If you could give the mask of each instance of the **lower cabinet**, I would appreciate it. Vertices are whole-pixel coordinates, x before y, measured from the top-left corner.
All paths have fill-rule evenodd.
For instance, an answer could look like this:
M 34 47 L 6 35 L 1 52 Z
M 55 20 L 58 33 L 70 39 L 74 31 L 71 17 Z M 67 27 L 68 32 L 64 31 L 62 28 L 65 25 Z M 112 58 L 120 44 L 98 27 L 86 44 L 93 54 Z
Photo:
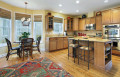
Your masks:
M 68 48 L 68 38 L 66 37 L 51 37 L 53 38 L 48 37 L 47 39 L 46 37 L 46 50 L 49 51 L 53 51 L 62 49 L 67 48 Z
M 50 38 L 49 45 L 49 50 L 52 51 L 57 49 L 57 39 L 55 38 Z

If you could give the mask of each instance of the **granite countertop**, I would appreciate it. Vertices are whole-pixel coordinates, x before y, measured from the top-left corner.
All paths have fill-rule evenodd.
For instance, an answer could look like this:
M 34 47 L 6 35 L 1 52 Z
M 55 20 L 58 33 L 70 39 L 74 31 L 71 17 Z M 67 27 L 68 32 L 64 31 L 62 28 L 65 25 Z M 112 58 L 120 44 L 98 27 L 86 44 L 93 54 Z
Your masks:
M 79 40 L 77 39 L 82 40 L 87 40 L 95 42 L 110 42 L 111 40 L 99 38 L 97 37 L 92 38 L 84 37 L 73 37 L 75 38 L 68 38 L 71 39 Z

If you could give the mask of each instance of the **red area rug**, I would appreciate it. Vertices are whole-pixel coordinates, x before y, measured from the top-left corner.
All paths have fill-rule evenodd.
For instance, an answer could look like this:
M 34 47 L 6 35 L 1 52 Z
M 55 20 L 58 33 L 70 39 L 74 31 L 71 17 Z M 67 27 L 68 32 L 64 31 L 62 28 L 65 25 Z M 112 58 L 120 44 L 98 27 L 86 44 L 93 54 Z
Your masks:
M 0 77 L 72 77 L 72 76 L 58 65 L 57 64 L 53 62 L 49 59 L 45 57 L 45 58 L 36 59 L 32 61 L 26 62 L 25 62 L 11 66 L 3 68 L 0 69 Z

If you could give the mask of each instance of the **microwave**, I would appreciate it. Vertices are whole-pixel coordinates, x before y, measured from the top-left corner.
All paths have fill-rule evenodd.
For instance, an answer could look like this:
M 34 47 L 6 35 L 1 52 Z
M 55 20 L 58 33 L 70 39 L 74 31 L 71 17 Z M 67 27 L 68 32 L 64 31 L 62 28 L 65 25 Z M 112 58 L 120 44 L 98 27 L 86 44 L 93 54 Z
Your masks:
M 95 30 L 96 29 L 96 25 L 94 24 L 87 24 L 86 26 L 86 30 Z

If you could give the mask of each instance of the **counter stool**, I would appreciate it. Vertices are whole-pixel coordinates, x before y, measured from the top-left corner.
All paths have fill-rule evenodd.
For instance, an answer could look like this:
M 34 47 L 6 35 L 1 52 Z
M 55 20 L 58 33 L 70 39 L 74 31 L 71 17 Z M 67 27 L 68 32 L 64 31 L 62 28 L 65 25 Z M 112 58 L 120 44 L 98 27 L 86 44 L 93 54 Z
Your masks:
M 74 62 L 75 63 L 76 51 L 77 46 L 78 48 L 78 44 L 75 44 L 75 40 L 73 39 L 69 39 L 68 37 L 68 61 L 69 59 L 69 55 L 73 53 L 71 53 L 69 52 L 69 48 L 72 47 L 73 48 L 73 52 Z
M 89 71 L 89 66 L 90 60 L 93 60 L 94 60 L 94 54 L 93 53 L 93 58 L 91 59 L 90 58 L 90 52 L 94 50 L 95 49 L 91 47 L 90 48 L 89 43 L 90 45 L 89 40 L 78 40 L 78 46 L 79 44 L 78 52 L 78 65 L 79 63 L 79 58 L 80 58 L 84 57 L 84 61 L 87 61 L 88 65 L 88 69 Z M 88 55 L 86 55 L 85 55 L 85 51 L 89 52 L 88 53 Z M 85 60 L 85 57 L 87 56 L 88 58 L 88 60 Z M 84 55 L 82 55 L 82 53 L 84 50 Z M 83 41 L 85 44 L 83 46 Z M 82 44 L 81 46 L 80 44 L 81 42 Z M 80 52 L 81 52 L 81 53 L 80 54 Z

